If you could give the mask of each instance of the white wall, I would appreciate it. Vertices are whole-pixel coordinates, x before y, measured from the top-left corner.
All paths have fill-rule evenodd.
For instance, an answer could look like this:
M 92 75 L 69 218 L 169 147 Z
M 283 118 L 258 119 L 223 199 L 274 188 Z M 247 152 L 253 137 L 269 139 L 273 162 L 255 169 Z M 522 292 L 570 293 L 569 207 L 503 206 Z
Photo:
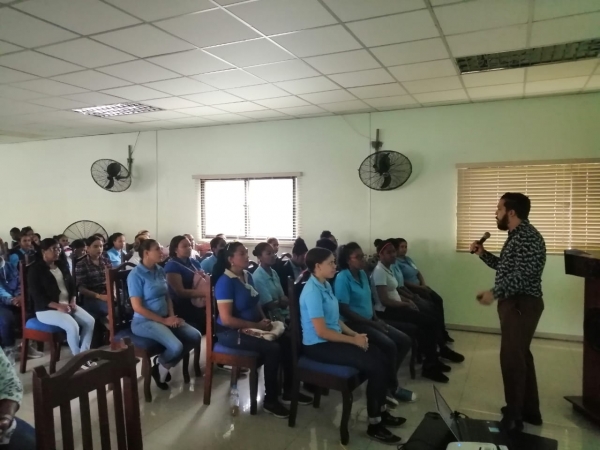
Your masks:
M 121 231 L 131 236 L 142 227 L 150 230 L 165 244 L 174 234 L 196 231 L 196 201 L 193 174 L 303 172 L 300 189 L 302 235 L 311 245 L 322 229 L 331 229 L 341 242 L 356 240 L 369 250 L 374 238 L 403 236 L 410 242 L 410 251 L 431 284 L 445 297 L 448 323 L 496 328 L 498 324 L 494 309 L 480 307 L 474 300 L 475 292 L 492 286 L 494 273 L 469 254 L 455 253 L 456 163 L 519 160 L 600 157 L 600 94 L 582 95 L 472 104 L 368 114 L 141 133 L 134 156 L 134 183 L 128 191 L 118 194 L 105 192 L 93 183 L 88 170 L 94 160 L 104 158 L 126 160 L 127 145 L 135 143 L 137 133 L 17 144 L 0 146 L 0 160 L 5 178 L 3 213 L 0 217 L 0 236 L 7 238 L 10 227 L 31 225 L 43 235 L 59 233 L 71 222 L 85 218 L 101 222 L 109 232 Z M 538 330 L 554 334 L 581 335 L 583 280 L 565 275 L 561 256 L 549 256 L 544 277 L 546 309 Z M 370 153 L 369 138 L 380 127 L 385 148 L 405 153 L 413 162 L 413 174 L 406 186 L 391 192 L 375 192 L 364 187 L 357 176 L 358 165 Z

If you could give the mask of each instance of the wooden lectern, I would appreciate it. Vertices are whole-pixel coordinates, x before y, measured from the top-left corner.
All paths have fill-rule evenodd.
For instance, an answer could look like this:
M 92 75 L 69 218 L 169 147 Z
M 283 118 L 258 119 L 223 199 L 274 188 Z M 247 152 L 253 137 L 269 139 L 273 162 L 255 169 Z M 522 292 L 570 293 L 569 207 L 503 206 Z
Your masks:
M 600 426 L 600 252 L 586 252 L 578 250 L 565 250 L 565 273 L 585 278 L 584 329 L 583 378 L 583 395 L 564 397 L 572 404 L 574 409 L 584 414 Z

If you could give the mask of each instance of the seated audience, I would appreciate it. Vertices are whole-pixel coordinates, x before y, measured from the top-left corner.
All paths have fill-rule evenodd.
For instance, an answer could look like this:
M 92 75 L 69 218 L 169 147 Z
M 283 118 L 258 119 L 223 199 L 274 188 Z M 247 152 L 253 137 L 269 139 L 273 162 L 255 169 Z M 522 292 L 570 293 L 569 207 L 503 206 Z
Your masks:
M 210 244 L 212 255 L 201 262 L 201 269 L 205 272 L 209 274 L 213 274 L 214 267 L 217 261 L 217 256 L 220 250 L 226 246 L 226 241 L 222 238 L 217 236 L 210 241 Z
M 28 423 L 15 416 L 18 411 L 23 397 L 23 387 L 21 382 L 15 371 L 13 366 L 2 350 L 0 350 L 0 442 L 6 438 L 5 434 L 9 429 L 14 429 L 7 443 L 0 443 L 0 449 L 5 450 L 36 450 L 36 438 L 34 428 Z
M 107 316 L 108 312 L 106 284 L 106 275 L 105 271 L 107 267 L 111 268 L 111 263 L 103 255 L 103 242 L 96 234 L 87 240 L 87 253 L 85 257 L 76 264 L 75 272 L 76 283 L 78 291 L 83 297 L 83 304 L 87 311 L 97 318 L 102 318 Z
M 75 303 L 76 289 L 71 275 L 67 266 L 57 260 L 60 253 L 60 246 L 56 240 L 48 238 L 41 241 L 40 250 L 37 255 L 37 261 L 30 268 L 27 276 L 29 291 L 34 304 L 37 319 L 42 323 L 59 327 L 66 331 L 67 341 L 73 355 L 89 350 L 95 322 L 93 317 Z M 87 368 L 91 364 L 87 363 L 82 367 Z
M 406 419 L 392 416 L 386 409 L 386 394 L 390 381 L 390 367 L 394 362 L 375 344 L 371 345 L 366 334 L 359 334 L 348 327 L 340 319 L 338 302 L 327 280 L 335 277 L 336 267 L 334 255 L 328 250 L 323 248 L 314 248 L 306 254 L 306 264 L 311 274 L 300 296 L 300 310 L 302 330 L 303 352 L 307 357 L 319 362 L 354 367 L 367 376 L 367 409 L 369 425 L 366 432 L 370 438 L 388 444 L 400 444 L 401 438 L 390 432 L 387 428 L 401 426 Z
M 149 238 L 147 234 L 138 234 L 135 239 L 133 246 L 132 253 L 130 257 L 127 262 L 136 266 L 140 264 L 140 260 L 139 251 L 140 246 L 143 241 Z M 131 270 L 133 267 L 127 267 L 127 270 Z
M 194 280 L 197 272 L 201 271 L 200 264 L 197 260 L 191 257 L 191 245 L 189 240 L 184 236 L 175 236 L 171 241 L 169 247 L 169 259 L 164 268 L 170 297 L 173 304 L 174 311 L 177 316 L 182 318 L 188 323 L 199 330 L 205 330 L 205 309 L 194 306 L 192 299 L 205 297 L 205 291 L 198 289 L 194 289 Z M 207 276 L 205 276 L 206 282 L 211 283 Z
M 330 240 L 335 243 L 335 244 L 337 248 L 338 243 L 336 238 L 335 237 L 330 231 L 326 230 L 325 230 L 321 232 L 320 239 L 326 239 Z
M 323 248 L 324 248 L 334 253 L 336 252 L 338 247 L 337 242 L 331 239 L 325 238 L 320 238 L 316 243 L 316 247 Z
M 275 249 L 268 243 L 265 242 L 257 244 L 252 254 L 258 258 L 259 266 L 252 275 L 255 287 L 259 294 L 259 300 L 262 307 L 267 313 L 271 320 L 287 321 L 289 317 L 288 300 L 284 293 L 278 274 L 273 267 L 277 260 Z
M 131 324 L 131 330 L 135 335 L 154 340 L 166 349 L 158 357 L 158 361 L 152 368 L 152 375 L 158 387 L 163 390 L 168 389 L 169 371 L 183 358 L 184 352 L 190 352 L 201 340 L 200 332 L 175 315 L 172 302 L 169 298 L 167 284 L 164 271 L 159 265 L 162 257 L 160 248 L 156 240 L 146 238 L 141 244 L 139 250 L 141 263 L 132 270 L 127 279 L 128 289 L 134 314 Z
M 35 247 L 39 246 L 41 241 L 41 235 L 38 233 L 34 233 L 32 237 L 32 245 Z
M 68 262 L 71 272 L 73 272 L 73 268 L 78 259 L 82 258 L 86 254 L 87 248 L 85 240 L 81 239 L 76 239 L 70 244 L 71 252 L 68 256 Z
M 278 239 L 274 237 L 269 237 L 266 242 L 272 247 L 275 256 L 276 258 L 279 251 L 279 243 Z
M 107 243 L 107 247 L 106 256 L 110 260 L 112 267 L 117 267 L 122 264 L 125 260 L 126 252 L 125 248 L 126 242 L 125 236 L 121 233 L 113 233 L 109 238 Z
M 425 280 L 421 272 L 417 267 L 414 262 L 407 254 L 407 241 L 401 237 L 394 240 L 394 245 L 397 251 L 396 265 L 401 270 L 404 280 L 404 284 L 412 291 L 422 297 L 430 301 L 434 304 L 436 309 L 441 316 L 442 323 L 444 324 L 444 339 L 448 342 L 454 342 L 447 332 L 445 325 L 445 318 L 443 301 L 442 297 L 426 284 Z
M 398 371 L 404 359 L 412 347 L 412 339 L 406 334 L 388 325 L 374 314 L 372 302 L 372 295 L 369 280 L 363 269 L 365 263 L 363 251 L 357 243 L 352 242 L 339 247 L 337 261 L 340 271 L 335 278 L 334 287 L 334 293 L 339 302 L 340 315 L 347 326 L 356 332 L 366 334 L 370 343 L 380 348 L 391 359 L 390 388 L 390 395 L 397 400 L 408 402 L 416 401 L 416 394 L 409 390 L 399 387 L 397 376 Z
M 190 257 L 196 260 L 200 260 L 200 254 L 196 249 L 196 243 L 193 235 L 189 234 L 185 234 L 183 235 L 187 238 L 191 245 L 191 255 Z
M 55 237 L 56 240 L 58 240 L 60 246 L 63 252 L 65 252 L 68 256 L 72 250 L 70 246 L 70 243 L 68 237 L 64 234 L 60 234 Z
M 12 249 L 9 253 L 9 258 L 8 262 L 16 269 L 17 269 L 20 262 L 27 259 L 29 261 L 34 258 L 35 251 L 32 240 L 31 235 L 26 232 L 20 235 L 19 242 L 19 246 Z
M 308 249 L 304 240 L 299 236 L 295 241 L 292 250 L 292 256 L 283 266 L 279 266 L 275 268 L 278 273 L 282 288 L 285 296 L 288 297 L 288 277 L 295 281 L 306 268 L 305 259 Z
M 10 231 L 11 240 L 11 244 L 10 248 L 12 249 L 19 246 L 20 230 L 19 228 L 15 227 L 13 227 Z
M 218 309 L 217 330 L 218 342 L 226 347 L 257 352 L 264 363 L 265 394 L 263 406 L 264 410 L 278 418 L 289 418 L 289 410 L 279 402 L 280 391 L 278 383 L 279 367 L 283 367 L 283 402 L 291 402 L 292 371 L 291 346 L 290 339 L 285 333 L 275 340 L 271 341 L 254 336 L 251 329 L 266 331 L 272 330 L 271 321 L 266 318 L 259 302 L 259 295 L 254 286 L 252 275 L 246 271 L 249 261 L 247 248 L 240 242 L 232 242 L 219 252 L 218 259 L 213 272 L 214 291 Z M 299 404 L 311 404 L 312 398 L 300 393 Z

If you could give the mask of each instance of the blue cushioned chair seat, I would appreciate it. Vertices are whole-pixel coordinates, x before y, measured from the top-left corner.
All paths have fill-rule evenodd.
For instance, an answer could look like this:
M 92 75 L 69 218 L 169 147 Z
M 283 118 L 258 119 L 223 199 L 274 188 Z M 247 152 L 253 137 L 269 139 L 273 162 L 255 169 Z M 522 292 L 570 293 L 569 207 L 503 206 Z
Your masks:
M 156 354 L 161 353 L 165 348 L 157 342 L 151 339 L 138 336 L 133 333 L 131 329 L 127 328 L 117 332 L 114 337 L 114 342 L 119 342 L 125 338 L 129 338 L 134 346 L 134 347 L 148 351 L 149 353 Z
M 44 324 L 36 318 L 32 318 L 28 320 L 25 325 L 25 328 L 38 331 L 50 333 L 54 333 L 65 332 L 62 328 L 56 326 Z
M 221 344 L 217 343 L 213 347 L 213 352 L 217 353 L 221 353 L 230 355 L 248 357 L 259 357 L 259 354 L 256 352 L 245 350 L 227 347 Z
M 309 370 L 317 372 L 325 373 L 331 375 L 343 378 L 350 378 L 359 375 L 359 371 L 354 368 L 346 366 L 332 364 L 328 364 L 315 361 L 304 356 L 301 356 L 298 361 L 298 367 L 302 369 Z

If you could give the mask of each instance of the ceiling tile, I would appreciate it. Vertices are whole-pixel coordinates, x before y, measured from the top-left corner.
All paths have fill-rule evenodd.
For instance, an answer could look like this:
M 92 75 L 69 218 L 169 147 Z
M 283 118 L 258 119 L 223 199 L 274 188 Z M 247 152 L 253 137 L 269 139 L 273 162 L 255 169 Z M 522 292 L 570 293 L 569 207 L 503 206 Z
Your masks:
M 390 66 L 442 59 L 448 58 L 449 55 L 441 38 L 434 38 L 418 41 L 384 46 L 370 49 L 375 55 L 385 66 Z
M 178 79 L 173 79 L 150 83 L 145 84 L 145 86 L 154 89 L 174 95 L 186 95 L 204 92 L 213 91 L 214 88 L 198 81 L 187 78 L 176 78 Z
M 218 108 L 228 112 L 237 113 L 241 113 L 246 112 L 264 110 L 268 108 L 251 102 L 235 102 L 237 103 L 232 103 L 220 105 Z
M 215 125 L 218 123 L 213 120 L 207 118 L 197 117 L 189 117 L 185 118 L 179 119 L 174 119 L 170 121 L 175 124 L 191 126 L 196 125 Z
M 591 12 L 600 10 L 600 3 L 596 0 L 571 0 L 567 1 L 547 0 L 536 0 L 534 4 L 534 21 L 545 20 L 560 17 Z
M 598 64 L 598 59 L 594 57 L 594 59 L 570 62 L 535 66 L 527 68 L 527 80 L 528 82 L 562 78 L 567 78 L 587 75 L 591 75 Z
M 359 100 L 352 100 L 350 101 L 344 101 L 340 102 L 323 104 L 319 105 L 319 106 L 328 111 L 336 113 L 347 112 L 369 111 L 373 109 L 373 108 Z
M 264 84 L 264 81 L 239 69 L 232 69 L 234 70 L 229 70 L 204 74 L 191 77 L 219 89 L 229 89 L 238 87 L 242 87 L 261 84 Z
M 584 76 L 585 77 L 564 78 L 560 79 L 539 81 L 527 82 L 525 86 L 525 95 L 537 95 L 553 93 L 572 92 L 577 91 L 583 88 L 590 77 Z
M 240 102 L 242 99 L 223 91 L 214 91 L 210 92 L 188 95 L 183 97 L 197 103 L 205 105 L 213 105 L 224 104 L 229 103 Z
M 145 24 L 134 27 L 93 36 L 94 39 L 140 57 L 146 57 L 193 49 L 196 47 L 170 35 L 148 24 Z
M 131 83 L 127 81 L 94 71 L 95 70 L 88 70 L 86 71 L 72 73 L 55 77 L 53 79 L 57 81 L 62 82 L 90 90 L 101 90 L 130 85 Z
M 457 70 L 453 62 L 449 59 L 444 60 L 441 60 L 391 67 L 389 69 L 393 76 L 399 81 L 408 81 L 457 75 Z
M 275 109 L 284 108 L 296 107 L 309 105 L 309 103 L 297 97 L 293 96 L 283 97 L 271 99 L 257 101 L 256 103 L 260 104 L 266 107 Z
M 165 98 L 152 100 L 148 100 L 144 101 L 144 105 L 145 104 L 168 110 L 179 109 L 191 107 L 196 107 L 199 105 L 192 101 L 185 99 L 177 97 L 171 97 L 169 98 Z
M 591 77 L 590 78 L 584 89 L 585 91 L 589 91 L 596 90 L 600 89 L 600 75 L 595 75 Z
M 475 73 L 462 75 L 462 77 L 465 87 L 469 88 L 483 86 L 520 83 L 524 83 L 525 73 L 525 68 L 517 68 L 519 69 L 499 70 L 488 72 Z
M 409 95 L 402 95 L 398 96 L 394 96 L 382 98 L 377 98 L 369 99 L 365 100 L 366 103 L 378 109 L 391 109 L 403 107 L 407 107 L 418 106 L 418 103 Z
M 262 0 L 258 2 L 250 2 L 229 7 L 229 10 L 246 22 L 260 31 L 268 35 L 322 26 L 337 23 L 336 19 L 316 0 Z
M 105 90 L 104 89 L 103 93 L 116 96 L 121 97 L 125 99 L 134 101 L 138 101 L 168 97 L 170 95 L 144 86 L 136 85 L 132 86 L 128 86 Z
M 261 111 L 251 111 L 243 113 L 244 116 L 259 120 L 262 119 L 285 118 L 291 118 L 287 115 L 278 111 L 266 109 Z
M 75 34 L 22 13 L 8 8 L 2 8 L 0 11 L 0 38 L 25 47 L 34 47 L 62 41 L 76 37 Z
M 31 51 L 16 53 L 0 56 L 0 65 L 19 70 L 43 77 L 48 77 L 60 74 L 77 71 L 83 69 L 82 67 L 51 57 Z
M 361 44 L 347 31 L 340 25 L 313 29 L 290 33 L 272 37 L 273 40 L 294 54 L 299 57 L 305 57 L 339 52 L 358 49 L 362 48 Z
M 42 97 L 45 95 L 35 92 L 8 85 L 0 85 L 0 97 L 8 99 L 17 100 L 23 100 L 25 101 Z
M 136 83 L 144 83 L 180 77 L 179 75 L 163 68 L 142 60 L 138 60 L 130 62 L 123 63 L 116 65 L 96 69 L 102 72 Z
M 304 79 L 287 81 L 283 82 L 275 83 L 277 86 L 295 95 L 316 92 L 339 89 L 339 86 L 325 77 L 321 76 L 321 77 L 306 78 Z
M 317 76 L 320 74 L 301 60 L 290 60 L 292 61 L 287 61 L 245 68 L 245 70 L 269 82 L 277 82 L 297 79 Z
M 229 113 L 224 113 L 226 114 L 221 114 L 213 116 L 208 116 L 212 119 L 216 121 L 227 123 L 245 122 L 249 122 L 253 120 L 252 119 L 248 117 L 241 115 Z
M 518 25 L 516 26 L 503 28 L 449 36 L 446 38 L 451 51 L 455 57 L 499 52 L 522 49 L 526 47 L 527 37 L 527 25 Z
M 279 111 L 289 115 L 297 116 L 310 115 L 325 113 L 326 111 L 316 106 L 312 105 L 303 106 L 288 108 L 283 108 L 279 110 Z
M 187 76 L 223 70 L 232 68 L 231 64 L 226 63 L 199 49 L 162 56 L 152 58 L 148 58 L 148 61 L 173 71 Z
M 153 21 L 204 10 L 215 8 L 215 5 L 208 0 L 142 0 L 107 0 L 107 2 L 112 4 L 121 9 L 126 11 L 134 16 L 138 17 L 146 21 Z
M 22 49 L 23 48 L 16 45 L 6 42 L 0 41 L 0 55 L 5 54 L 12 52 L 17 51 Z
M 30 102 L 35 104 L 49 107 L 64 110 L 69 109 L 82 108 L 87 105 L 84 103 L 75 101 L 70 99 L 59 97 L 50 97 L 48 98 L 39 98 L 34 100 L 30 100 Z
M 49 111 L 53 111 L 53 109 L 42 106 L 24 102 L 22 101 L 17 101 L 8 99 L 0 98 L 0 116 L 9 115 L 13 115 L 26 114 Z
M 97 92 L 86 92 L 88 93 L 83 93 L 68 95 L 64 97 L 80 102 L 84 103 L 88 106 L 108 105 L 109 104 L 123 103 L 124 99 L 106 94 L 101 93 Z
M 179 37 L 200 47 L 205 47 L 260 37 L 260 35 L 222 10 L 213 10 L 171 19 L 154 23 L 159 27 L 174 35 Z
M 3 67 L 0 67 L 0 84 L 5 83 L 10 83 L 22 81 L 36 79 L 37 77 L 33 75 L 11 69 Z
M 139 20 L 108 5 L 97 0 L 28 0 L 13 6 L 19 9 L 40 18 L 81 34 L 87 35 L 140 23 Z
M 206 106 L 201 107 L 187 108 L 177 111 L 194 116 L 205 116 L 219 114 L 225 113 L 223 111 L 212 107 Z
M 225 6 L 243 2 L 248 0 L 214 0 L 217 4 Z
M 524 83 L 515 83 L 513 84 L 508 84 L 489 86 L 485 86 L 469 88 L 467 90 L 469 97 L 473 100 L 481 100 L 505 98 L 515 98 L 522 97 L 524 92 Z
M 475 2 L 467 2 L 435 8 L 434 12 L 440 24 L 444 34 L 449 35 L 503 27 L 520 24 L 526 24 L 528 20 L 529 2 L 521 0 L 479 0 Z
M 266 39 L 258 39 L 219 46 L 206 49 L 206 51 L 226 61 L 239 67 L 245 67 L 294 59 L 294 56 Z
M 167 120 L 183 118 L 190 117 L 185 114 L 180 112 L 174 111 L 158 111 L 154 112 L 135 114 L 139 117 L 149 118 L 153 120 Z
M 374 69 L 372 70 L 368 70 L 356 72 L 352 72 L 340 74 L 330 75 L 331 79 L 346 88 L 351 87 L 363 86 L 381 84 L 389 83 L 395 81 L 393 77 L 384 69 Z
M 338 18 L 345 22 L 380 16 L 388 15 L 426 8 L 425 0 L 405 0 L 401 1 L 395 0 L 324 0 Z
M 109 47 L 86 38 L 82 38 L 37 49 L 39 52 L 65 60 L 86 67 L 93 68 L 133 60 L 135 57 Z
M 87 90 L 48 79 L 39 79 L 13 84 L 17 87 L 48 95 L 49 96 L 59 96 L 87 92 Z
M 153 122 L 157 120 L 157 119 L 151 116 L 150 117 L 145 114 L 133 114 L 129 115 L 116 116 L 111 119 L 117 122 L 135 123 L 148 122 Z M 185 114 L 181 116 L 186 117 Z
M 287 92 L 271 84 L 264 84 L 255 86 L 243 87 L 234 89 L 230 89 L 226 92 L 250 101 L 257 100 L 280 97 L 283 97 L 289 95 Z
M 457 90 L 443 91 L 424 93 L 414 95 L 415 99 L 421 103 L 432 103 L 465 102 L 469 100 L 467 95 L 463 88 Z
M 365 50 L 356 50 L 347 52 L 306 58 L 305 61 L 324 74 L 330 74 L 364 70 L 378 68 L 382 66 Z
M 454 90 L 462 88 L 461 82 L 458 76 L 452 76 L 450 77 L 436 78 L 425 80 L 403 82 L 403 87 L 413 94 L 426 92 Z
M 461 2 L 465 0 L 430 0 L 430 2 L 432 5 L 433 6 L 439 6 L 444 5 Z
M 420 10 L 408 13 L 354 22 L 347 25 L 363 43 L 369 47 L 436 37 L 440 36 L 428 10 Z
M 353 101 L 357 99 L 351 94 L 345 90 L 340 89 L 338 90 L 328 91 L 316 93 L 300 95 L 300 97 L 309 102 L 315 104 L 321 104 L 339 102 Z
M 393 83 L 389 84 L 385 84 L 370 86 L 351 88 L 349 90 L 352 94 L 359 98 L 364 99 L 383 97 L 394 96 L 398 96 L 407 94 L 405 90 L 397 83 Z
M 598 31 L 600 28 L 600 12 L 566 17 L 533 23 L 532 28 L 530 46 L 535 47 L 595 38 L 599 35 Z

